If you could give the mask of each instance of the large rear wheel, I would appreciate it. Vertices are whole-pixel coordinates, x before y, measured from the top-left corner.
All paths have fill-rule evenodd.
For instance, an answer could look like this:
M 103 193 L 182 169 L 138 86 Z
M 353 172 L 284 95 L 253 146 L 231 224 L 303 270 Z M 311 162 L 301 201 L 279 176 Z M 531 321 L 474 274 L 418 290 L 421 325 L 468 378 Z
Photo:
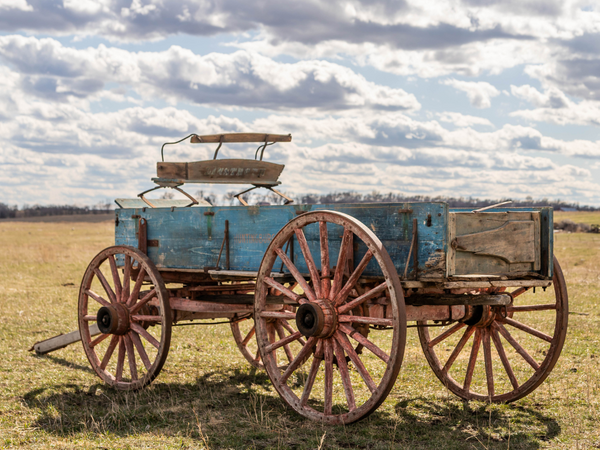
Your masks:
M 402 363 L 406 338 L 406 321 L 403 293 L 395 268 L 385 248 L 371 230 L 351 216 L 332 211 L 316 211 L 301 215 L 288 223 L 276 236 L 268 247 L 259 270 L 255 294 L 256 337 L 263 364 L 274 386 L 282 398 L 296 411 L 306 417 L 332 424 L 355 422 L 371 413 L 384 401 L 394 384 Z M 281 292 L 295 307 L 295 311 L 268 311 L 266 298 L 270 288 Z M 277 271 L 282 264 L 296 280 L 298 287 L 292 291 L 270 277 L 274 267 Z M 269 325 L 273 319 L 285 319 L 295 324 L 294 333 L 274 337 Z M 277 363 L 286 357 L 286 346 L 305 338 L 306 343 L 286 367 Z M 366 338 L 365 326 L 372 330 Z
M 419 322 L 419 338 L 427 360 L 436 375 L 449 390 L 463 399 L 496 402 L 512 402 L 529 394 L 545 380 L 558 360 L 566 337 L 568 317 L 568 297 L 565 281 L 558 261 L 554 259 L 552 286 L 544 290 L 519 287 L 506 290 L 514 300 L 508 307 L 481 307 L 474 318 L 464 323 L 457 323 L 441 328 L 429 328 L 427 322 Z

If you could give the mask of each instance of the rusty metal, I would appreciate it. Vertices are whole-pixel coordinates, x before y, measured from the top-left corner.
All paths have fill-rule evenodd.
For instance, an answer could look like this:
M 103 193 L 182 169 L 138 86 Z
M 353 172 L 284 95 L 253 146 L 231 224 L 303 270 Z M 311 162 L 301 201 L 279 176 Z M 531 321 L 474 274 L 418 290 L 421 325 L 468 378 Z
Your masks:
M 418 221 L 415 217 L 413 220 L 413 240 L 411 246 L 413 250 L 413 276 L 414 280 L 418 280 Z
M 413 212 L 413 210 L 411 209 L 400 209 L 399 208 L 398 213 L 399 213 L 403 214 L 401 213 L 412 214 Z
M 177 141 L 173 142 L 164 143 L 161 148 L 161 158 L 163 162 L 164 160 L 164 147 L 167 145 L 172 145 L 177 144 L 191 137 L 196 136 L 193 134 L 191 134 Z
M 222 145 L 224 140 L 224 136 L 222 135 L 219 140 L 219 144 L 215 151 L 214 155 L 213 160 L 216 160 L 217 158 L 218 152 Z
M 496 208 L 504 205 L 509 204 L 513 202 L 512 200 L 507 200 L 509 201 L 505 201 L 495 204 L 485 207 L 477 209 L 472 211 L 472 213 L 477 213 L 482 212 L 487 210 Z
M 229 222 L 227 219 L 225 222 L 225 231 L 226 251 L 226 270 L 230 270 L 230 249 L 229 228 Z
M 138 248 L 142 253 L 147 254 L 148 241 L 147 236 L 147 220 L 144 218 L 138 218 Z

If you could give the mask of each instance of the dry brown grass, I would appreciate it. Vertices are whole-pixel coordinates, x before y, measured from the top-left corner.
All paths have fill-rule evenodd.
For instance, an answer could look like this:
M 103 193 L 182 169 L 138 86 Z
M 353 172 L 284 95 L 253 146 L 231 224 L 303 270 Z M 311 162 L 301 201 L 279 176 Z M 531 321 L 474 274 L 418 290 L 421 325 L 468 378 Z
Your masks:
M 600 287 L 600 235 L 585 234 L 557 234 L 555 250 L 565 272 L 571 301 L 570 331 L 560 360 L 547 381 L 530 396 L 511 405 L 466 404 L 445 391 L 424 360 L 414 329 L 410 329 L 405 360 L 400 375 L 388 399 L 370 418 L 351 426 L 328 427 L 302 419 L 281 402 L 264 373 L 252 370 L 235 348 L 228 326 L 174 328 L 171 351 L 163 372 L 148 389 L 135 393 L 116 392 L 104 386 L 91 370 L 79 344 L 40 358 L 26 350 L 37 340 L 75 329 L 77 286 L 88 263 L 99 250 L 112 244 L 113 223 L 98 223 L 0 223 L 0 355 L 0 447 L 55 448 L 369 448 L 373 449 L 406 448 L 485 448 L 489 449 L 572 448 L 600 448 L 600 432 L 597 425 L 600 409 Z

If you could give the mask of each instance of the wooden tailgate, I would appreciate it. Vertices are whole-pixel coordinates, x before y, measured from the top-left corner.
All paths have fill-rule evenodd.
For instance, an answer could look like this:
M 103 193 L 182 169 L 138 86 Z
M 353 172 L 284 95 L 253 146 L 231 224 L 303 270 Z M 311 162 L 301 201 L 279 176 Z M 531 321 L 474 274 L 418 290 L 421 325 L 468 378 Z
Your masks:
M 541 265 L 540 212 L 510 212 L 484 212 L 480 213 L 464 212 L 453 212 L 449 214 L 449 233 L 448 276 L 483 275 L 508 275 L 520 273 L 540 272 Z

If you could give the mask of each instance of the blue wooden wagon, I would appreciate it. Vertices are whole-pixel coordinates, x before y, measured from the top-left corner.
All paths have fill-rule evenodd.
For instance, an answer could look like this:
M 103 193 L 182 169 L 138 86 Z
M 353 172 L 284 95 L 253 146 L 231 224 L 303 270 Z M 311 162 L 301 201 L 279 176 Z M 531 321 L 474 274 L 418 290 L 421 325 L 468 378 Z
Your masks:
M 299 414 L 328 423 L 350 423 L 365 417 L 381 404 L 392 389 L 403 361 L 408 327 L 415 327 L 428 363 L 445 386 L 461 398 L 495 402 L 513 401 L 528 395 L 545 380 L 559 357 L 567 333 L 567 291 L 561 270 L 553 254 L 552 209 L 492 207 L 476 211 L 450 208 L 444 203 L 407 203 L 296 205 L 276 189 L 282 166 L 261 160 L 265 147 L 271 143 L 291 140 L 291 136 L 246 134 L 192 136 L 192 142 L 262 142 L 253 160 L 216 159 L 189 163 L 158 162 L 157 187 L 172 187 L 188 195 L 189 201 L 147 199 L 144 192 L 136 199 L 116 199 L 115 244 L 96 255 L 84 274 L 79 297 L 79 326 L 84 349 L 94 370 L 106 383 L 118 389 L 138 389 L 150 383 L 160 372 L 169 351 L 172 327 L 214 320 L 230 324 L 237 347 L 252 366 L 265 369 L 278 393 Z M 285 198 L 285 205 L 249 205 L 239 196 L 242 206 L 220 207 L 197 200 L 180 189 L 190 182 L 243 183 L 272 190 Z

